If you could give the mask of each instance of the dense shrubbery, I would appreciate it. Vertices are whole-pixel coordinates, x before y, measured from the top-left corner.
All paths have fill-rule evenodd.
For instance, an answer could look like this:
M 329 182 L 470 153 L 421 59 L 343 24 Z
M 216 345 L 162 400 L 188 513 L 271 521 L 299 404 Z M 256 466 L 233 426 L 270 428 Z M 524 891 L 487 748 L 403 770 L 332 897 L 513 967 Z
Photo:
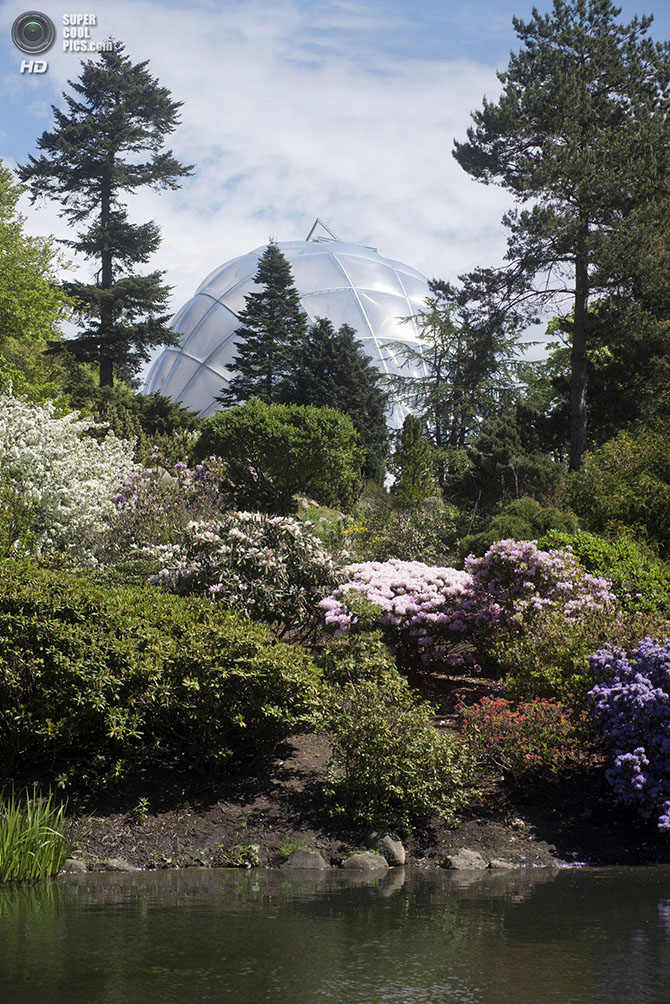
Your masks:
M 216 521 L 190 523 L 186 530 L 181 545 L 174 545 L 169 565 L 151 580 L 169 591 L 184 595 L 193 594 L 208 595 L 254 619 L 274 625 L 280 633 L 290 630 L 304 631 L 313 628 L 318 618 L 318 602 L 325 591 L 339 581 L 333 561 L 309 525 L 294 518 L 234 511 L 221 514 Z
M 221 480 L 221 489 L 234 499 L 237 507 L 286 514 L 294 508 L 293 495 L 307 495 L 323 505 L 347 508 L 352 505 L 360 490 L 360 469 L 363 457 L 352 422 L 348 417 L 333 409 L 308 406 L 270 404 L 254 399 L 244 404 L 219 413 L 206 420 L 193 452 L 197 461 L 213 454 L 222 458 L 225 472 Z
M 491 546 L 483 557 L 466 559 L 465 568 L 472 576 L 474 593 L 479 598 L 487 597 L 497 605 L 499 625 L 507 629 L 516 629 L 535 620 L 543 610 L 559 611 L 566 621 L 577 621 L 614 606 L 616 602 L 607 579 L 587 574 L 571 552 L 564 550 L 542 551 L 534 541 L 503 540 Z
M 606 577 L 612 584 L 612 589 L 624 611 L 656 612 L 670 616 L 670 564 L 658 560 L 629 538 L 623 537 L 611 541 L 584 531 L 572 534 L 550 531 L 538 543 L 543 548 L 569 548 L 589 572 Z
M 544 507 L 532 498 L 525 497 L 516 500 L 506 506 L 492 518 L 487 528 L 479 533 L 466 536 L 459 542 L 459 555 L 463 559 L 470 554 L 477 556 L 483 555 L 492 544 L 502 539 L 514 539 L 515 541 L 534 540 L 551 529 L 572 533 L 578 529 L 578 520 L 574 513 L 551 507 Z
M 468 708 L 463 708 L 463 737 L 475 755 L 490 761 L 502 770 L 511 773 L 516 780 L 532 776 L 555 774 L 583 764 L 589 758 L 584 744 L 586 721 L 583 714 L 576 719 L 558 702 L 542 699 L 514 703 L 502 697 L 489 697 Z
M 394 827 L 407 831 L 436 814 L 448 822 L 453 822 L 456 813 L 465 804 L 468 789 L 472 784 L 472 761 L 465 744 L 433 727 L 434 708 L 414 695 L 404 679 L 380 673 L 375 680 L 368 669 L 367 678 L 343 685 L 337 697 L 330 723 L 334 739 L 332 766 L 327 793 L 337 811 L 362 824 Z
M 91 427 L 91 423 L 80 418 L 76 412 L 58 418 L 51 402 L 39 407 L 9 395 L 0 395 L 0 454 L 2 458 L 2 471 L 13 491 L 33 504 L 31 516 L 36 550 L 49 549 L 79 551 L 86 548 L 88 539 L 103 530 L 113 511 L 113 496 L 121 483 L 135 468 L 130 445 L 110 433 L 100 442 L 85 434 Z
M 591 665 L 598 681 L 590 694 L 594 719 L 610 752 L 611 761 L 606 775 L 619 799 L 628 804 L 634 804 L 645 817 L 656 816 L 661 831 L 670 831 L 670 641 L 660 645 L 647 637 L 628 658 L 624 649 L 606 646 L 591 657 Z
M 266 749 L 282 738 L 312 724 L 319 700 L 320 674 L 306 652 L 274 642 L 267 630 L 230 611 L 224 611 L 207 599 L 170 597 L 153 588 L 103 589 L 66 575 L 4 562 L 0 579 L 0 770 L 6 774 L 16 766 L 53 765 L 63 781 L 112 779 L 136 763 L 174 761 L 201 768 L 218 765 L 239 748 Z
M 463 655 L 453 647 L 460 641 L 467 640 L 478 627 L 492 623 L 498 615 L 495 607 L 485 596 L 475 597 L 472 592 L 472 580 L 469 573 L 446 567 L 429 566 L 422 563 L 392 560 L 385 562 L 371 562 L 347 566 L 344 570 L 346 581 L 320 603 L 327 625 L 339 631 L 348 631 L 357 616 L 348 606 L 348 598 L 352 593 L 362 595 L 380 610 L 378 623 L 402 660 L 443 661 L 449 663 L 460 663 Z
M 432 497 L 421 502 L 411 509 L 396 509 L 379 506 L 366 513 L 361 513 L 348 530 L 346 536 L 358 556 L 368 561 L 384 561 L 393 558 L 405 561 L 421 561 L 427 564 L 441 565 L 454 550 L 463 515 L 458 509 Z
M 118 488 L 114 498 L 114 511 L 105 530 L 99 534 L 93 543 L 96 557 L 105 563 L 123 561 L 137 552 L 158 553 L 155 545 L 172 545 L 179 541 L 187 525 L 195 518 L 211 518 L 230 506 L 230 500 L 220 492 L 221 462 L 217 457 L 209 457 L 190 470 L 184 461 L 179 461 L 169 470 L 161 463 L 165 460 L 155 450 L 150 459 L 156 466 L 148 468 L 136 467 Z
M 649 543 L 663 556 L 670 556 L 670 435 L 666 426 L 644 428 L 636 432 L 622 431 L 616 437 L 584 455 L 582 468 L 568 477 L 564 490 L 566 503 L 581 517 L 586 528 L 606 536 L 630 536 Z

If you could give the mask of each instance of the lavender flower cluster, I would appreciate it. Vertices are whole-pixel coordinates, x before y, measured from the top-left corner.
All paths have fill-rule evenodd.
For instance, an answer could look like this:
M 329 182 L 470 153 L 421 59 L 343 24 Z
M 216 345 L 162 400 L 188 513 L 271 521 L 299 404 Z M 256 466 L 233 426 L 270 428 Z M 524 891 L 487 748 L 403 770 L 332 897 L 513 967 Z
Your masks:
M 541 551 L 535 541 L 520 542 L 505 540 L 493 545 L 483 558 L 468 557 L 464 571 L 412 561 L 393 560 L 349 565 L 344 570 L 346 581 L 320 604 L 326 623 L 337 631 L 347 631 L 356 620 L 347 605 L 347 593 L 355 591 L 382 609 L 378 620 L 392 644 L 412 645 L 422 661 L 444 661 L 450 664 L 460 664 L 463 655 L 453 652 L 454 642 L 470 641 L 497 626 L 507 631 L 525 629 L 547 609 L 559 610 L 567 621 L 574 621 L 617 603 L 607 580 L 589 575 L 569 550 Z
M 488 597 L 498 606 L 500 626 L 508 629 L 520 626 L 531 621 L 545 610 L 559 610 L 566 621 L 577 621 L 589 614 L 616 606 L 616 598 L 607 579 L 588 574 L 568 548 L 545 551 L 539 549 L 536 541 L 518 541 L 507 539 L 493 544 L 482 558 L 468 557 L 465 562 L 466 569 L 472 576 L 474 593 L 481 599 Z
M 657 816 L 659 830 L 670 831 L 670 641 L 662 644 L 648 638 L 641 642 L 629 659 L 621 648 L 606 646 L 590 658 L 591 666 L 599 681 L 589 693 L 593 717 L 611 753 L 611 764 L 607 770 L 607 778 L 620 800 L 627 804 L 636 804 L 644 817 Z

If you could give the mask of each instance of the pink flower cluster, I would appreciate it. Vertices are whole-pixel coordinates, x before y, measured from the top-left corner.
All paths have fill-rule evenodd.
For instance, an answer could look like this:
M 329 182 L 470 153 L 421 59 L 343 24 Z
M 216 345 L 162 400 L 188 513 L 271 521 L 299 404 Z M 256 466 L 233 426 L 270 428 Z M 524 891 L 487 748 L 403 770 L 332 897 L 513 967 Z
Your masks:
M 380 608 L 379 623 L 398 642 L 408 637 L 424 661 L 441 660 L 452 662 L 461 660 L 449 652 L 449 647 L 458 639 L 470 633 L 481 623 L 490 623 L 496 616 L 495 604 L 485 601 L 484 608 L 473 593 L 471 574 L 449 567 L 429 566 L 421 562 L 392 559 L 385 562 L 370 562 L 350 565 L 343 570 L 348 579 L 320 604 L 327 625 L 335 627 L 337 631 L 348 631 L 357 618 L 347 608 L 347 593 L 355 591 Z

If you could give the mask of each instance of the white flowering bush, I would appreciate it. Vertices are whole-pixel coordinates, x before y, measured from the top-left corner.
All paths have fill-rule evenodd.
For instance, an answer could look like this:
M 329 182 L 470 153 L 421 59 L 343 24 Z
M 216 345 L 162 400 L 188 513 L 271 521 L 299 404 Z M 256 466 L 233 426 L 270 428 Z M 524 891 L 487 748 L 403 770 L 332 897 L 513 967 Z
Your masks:
M 318 602 L 325 590 L 331 589 L 339 580 L 334 563 L 309 524 L 291 517 L 271 516 L 263 513 L 230 511 L 213 520 L 189 522 L 182 543 L 160 548 L 160 554 L 169 560 L 159 574 L 151 577 L 150 581 L 173 593 L 208 595 L 256 620 L 273 625 L 281 636 L 288 630 L 309 631 L 319 620 Z
M 2 458 L 2 477 L 12 489 L 31 503 L 36 551 L 52 550 L 81 551 L 92 534 L 100 533 L 114 510 L 113 498 L 119 486 L 136 466 L 133 459 L 132 445 L 109 432 L 101 442 L 84 434 L 95 424 L 81 418 L 76 411 L 58 418 L 53 401 L 38 406 L 8 393 L 0 396 L 0 454 Z

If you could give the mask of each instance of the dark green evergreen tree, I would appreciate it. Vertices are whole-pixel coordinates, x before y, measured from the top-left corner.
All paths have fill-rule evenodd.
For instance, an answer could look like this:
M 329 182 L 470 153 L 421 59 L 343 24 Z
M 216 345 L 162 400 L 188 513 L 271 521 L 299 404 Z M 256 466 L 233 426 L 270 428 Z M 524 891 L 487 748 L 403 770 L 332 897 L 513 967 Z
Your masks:
M 389 466 L 397 478 L 391 488 L 392 495 L 403 505 L 414 505 L 432 496 L 440 496 L 440 491 L 434 476 L 433 459 L 433 450 L 423 435 L 423 429 L 421 419 L 409 413 L 405 419 L 400 434 L 397 448 L 392 457 Z
M 242 325 L 236 331 L 236 355 L 229 368 L 235 374 L 217 400 L 228 406 L 244 403 L 255 397 L 267 403 L 282 403 L 286 386 L 307 333 L 307 318 L 301 307 L 290 264 L 272 238 L 260 259 L 254 280 L 262 289 L 249 293 L 245 298 L 246 307 L 239 314 Z
M 121 196 L 147 186 L 154 189 L 174 189 L 191 170 L 163 149 L 165 138 L 178 127 L 180 106 L 147 70 L 147 61 L 133 64 L 118 41 L 110 51 L 102 53 L 98 61 L 85 60 L 78 82 L 68 81 L 76 96 L 65 94 L 66 110 L 54 107 L 55 129 L 42 134 L 37 144 L 44 153 L 19 169 L 21 179 L 30 184 L 33 201 L 43 195 L 61 202 L 61 213 L 74 228 L 80 227 L 75 239 L 64 242 L 96 264 L 95 283 L 73 282 L 65 287 L 82 305 L 81 333 L 66 346 L 79 361 L 99 362 L 101 386 L 112 386 L 115 374 L 130 379 L 149 358 L 151 347 L 176 343 L 177 337 L 168 327 L 169 314 L 165 314 L 170 288 L 162 282 L 163 272 L 135 275 L 134 266 L 147 262 L 160 244 L 159 229 L 155 222 L 131 224 Z
M 429 284 L 433 295 L 428 298 L 425 309 L 418 314 L 419 340 L 417 345 L 393 345 L 394 352 L 419 375 L 413 376 L 401 374 L 389 377 L 388 382 L 413 413 L 421 419 L 434 450 L 435 465 L 441 487 L 446 488 L 454 473 L 462 467 L 466 447 L 476 433 L 483 419 L 498 412 L 509 399 L 516 381 L 518 335 L 513 326 L 509 331 L 500 315 L 481 308 L 475 313 L 470 307 L 463 292 L 446 283 L 434 281 Z
M 365 454 L 364 475 L 368 478 L 379 482 L 383 481 L 385 463 L 388 453 L 388 432 L 386 421 L 389 394 L 382 389 L 382 375 L 365 353 L 353 327 L 345 324 L 335 331 L 332 322 L 325 318 L 318 318 L 308 332 L 285 390 L 285 400 L 292 403 L 334 408 L 349 416 L 358 434 Z
M 670 45 L 653 43 L 645 36 L 652 18 L 636 18 L 625 26 L 616 21 L 621 11 L 608 0 L 554 0 L 552 12 L 541 15 L 535 7 L 529 22 L 512 19 L 523 47 L 499 76 L 503 91 L 497 103 L 484 100 L 482 111 L 475 112 L 466 143 L 455 143 L 454 156 L 463 168 L 482 182 L 500 184 L 520 202 L 532 205 L 509 213 L 502 219 L 509 229 L 507 265 L 499 270 L 481 269 L 465 278 L 471 289 L 489 297 L 493 292 L 508 309 L 553 307 L 563 311 L 570 332 L 570 467 L 578 468 L 586 446 L 588 353 L 593 321 L 592 298 L 630 299 L 668 315 L 667 283 L 660 282 L 659 254 L 668 270 L 668 181 L 670 177 L 668 110 L 670 99 Z

